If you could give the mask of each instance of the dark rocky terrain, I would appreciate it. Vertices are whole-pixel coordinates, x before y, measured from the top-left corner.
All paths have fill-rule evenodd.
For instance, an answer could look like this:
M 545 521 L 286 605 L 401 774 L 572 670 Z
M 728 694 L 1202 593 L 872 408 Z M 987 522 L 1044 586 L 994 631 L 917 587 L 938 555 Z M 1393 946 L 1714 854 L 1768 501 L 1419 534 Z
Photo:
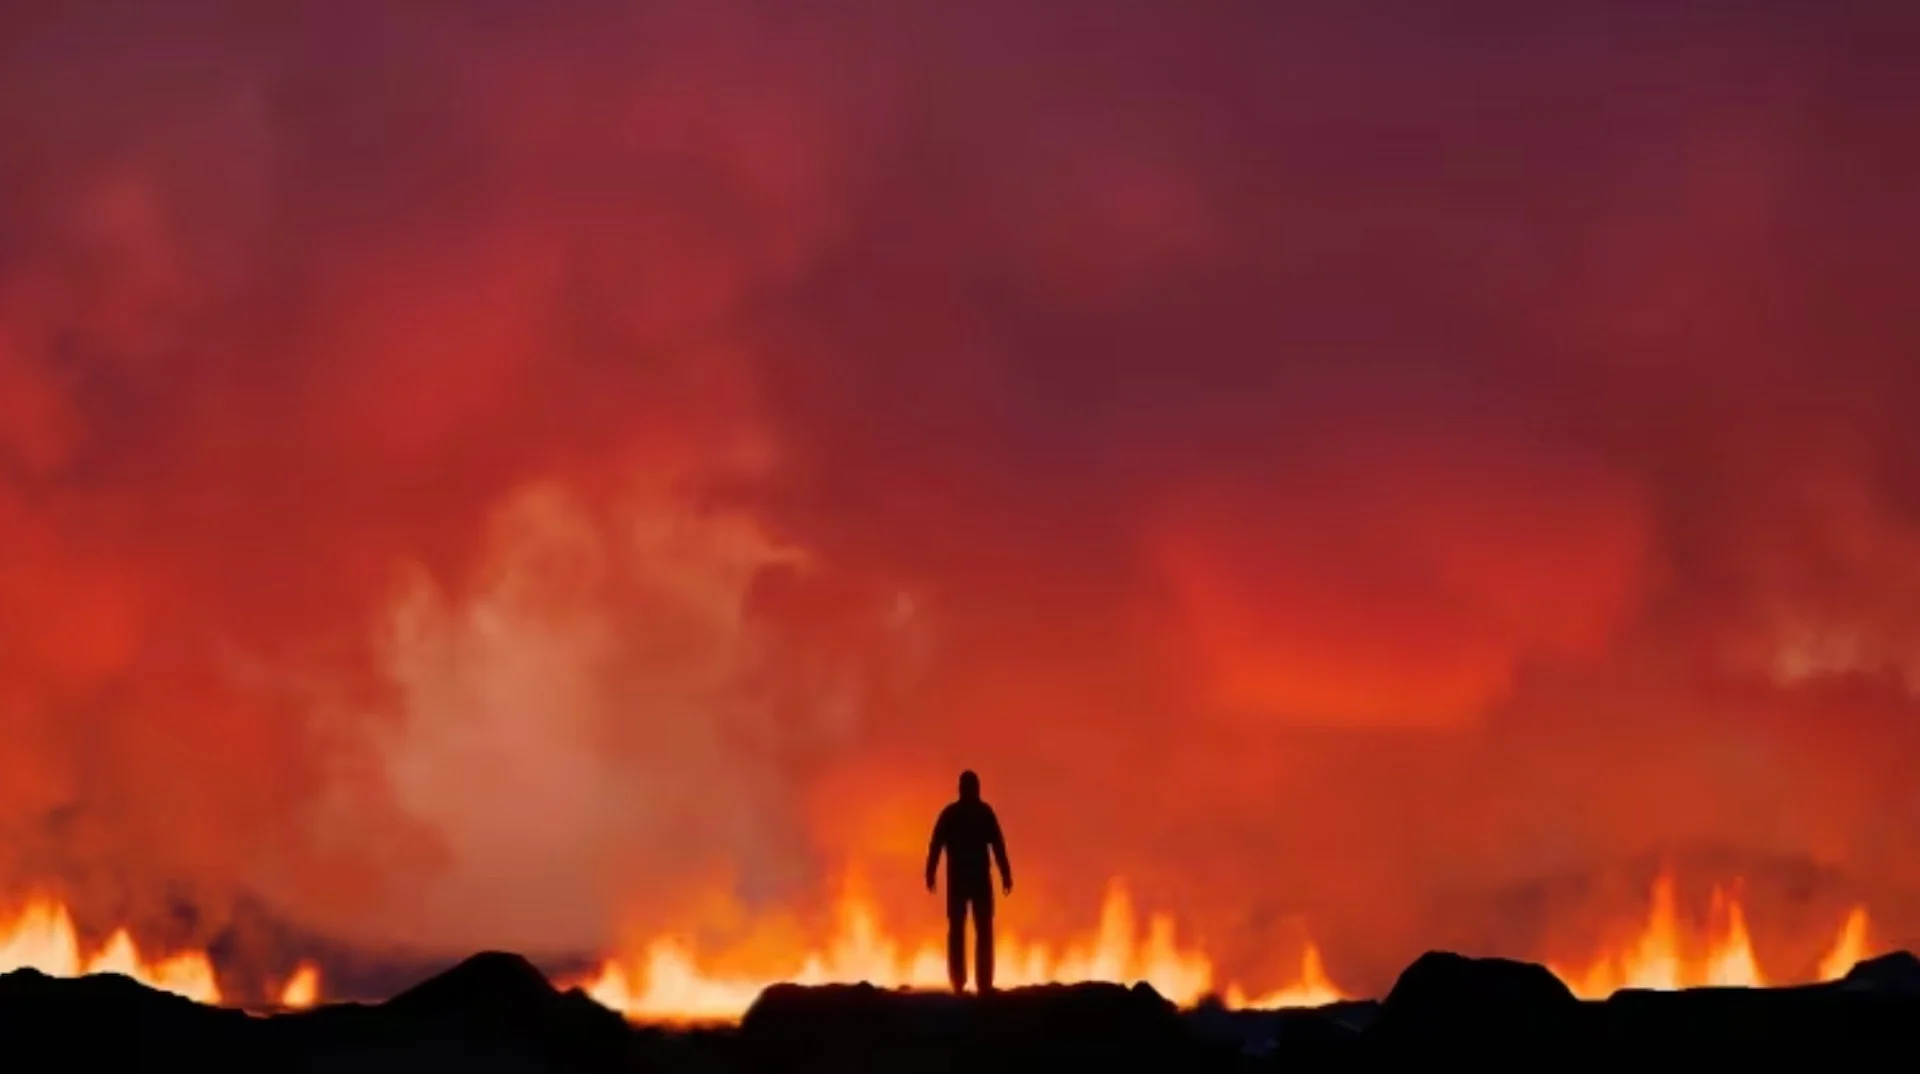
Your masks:
M 523 958 L 497 953 L 481 954 L 381 1004 L 336 1004 L 307 1012 L 262 1016 L 198 1005 L 113 975 L 63 981 L 26 970 L 0 976 L 0 1032 L 12 1070 L 129 1069 L 131 1063 L 199 1071 L 662 1071 L 943 1071 L 1019 1069 L 1237 1071 L 1426 1061 L 1437 1056 L 1506 1058 L 1555 1065 L 1697 1057 L 1713 1062 L 1776 1051 L 1828 1064 L 1849 1053 L 1893 1057 L 1920 1044 L 1920 958 L 1901 952 L 1863 963 L 1843 982 L 1789 989 L 1622 993 L 1605 1002 L 1581 1003 L 1544 969 L 1525 963 L 1432 953 L 1408 967 L 1384 1001 L 1341 1004 L 1317 1011 L 1245 1012 L 1209 1006 L 1181 1012 L 1146 987 L 1103 984 L 1019 989 L 984 999 L 884 992 L 867 986 L 775 987 L 763 994 L 738 1027 L 698 1030 L 634 1027 L 578 992 L 559 992 Z

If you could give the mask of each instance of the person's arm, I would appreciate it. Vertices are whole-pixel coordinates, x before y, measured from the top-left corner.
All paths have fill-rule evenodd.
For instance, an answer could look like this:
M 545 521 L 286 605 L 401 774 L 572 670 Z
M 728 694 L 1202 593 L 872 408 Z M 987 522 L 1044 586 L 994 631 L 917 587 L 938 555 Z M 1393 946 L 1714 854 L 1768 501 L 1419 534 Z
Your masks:
M 935 890 L 938 864 L 942 852 L 946 844 L 946 831 L 948 819 L 948 811 L 943 809 L 936 821 L 931 838 L 925 868 L 925 882 L 929 891 Z
M 1003 881 L 1003 893 L 1011 893 L 1012 879 L 1009 860 L 1002 832 L 996 816 L 989 807 L 988 814 L 990 846 Z

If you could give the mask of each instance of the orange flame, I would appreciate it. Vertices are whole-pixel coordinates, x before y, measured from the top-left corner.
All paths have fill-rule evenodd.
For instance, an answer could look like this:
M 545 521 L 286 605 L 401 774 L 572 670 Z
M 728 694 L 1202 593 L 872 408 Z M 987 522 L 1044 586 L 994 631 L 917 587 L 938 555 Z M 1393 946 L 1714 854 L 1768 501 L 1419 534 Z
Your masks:
M 298 1010 L 310 1008 L 318 1002 L 320 994 L 320 980 L 318 968 L 310 963 L 301 963 L 281 989 L 278 998 L 280 1006 L 285 1009 Z
M 66 905 L 54 900 L 36 897 L 0 929 L 0 973 L 29 967 L 59 978 L 104 973 L 119 973 L 149 986 L 207 1004 L 219 1004 L 221 996 L 210 960 L 204 951 L 187 951 L 154 961 L 143 957 L 126 929 L 116 930 L 98 952 L 85 955 Z
M 1310 940 L 1305 947 L 1295 984 L 1249 999 L 1237 985 L 1228 987 L 1225 1002 L 1229 1008 L 1264 1010 L 1322 1007 L 1348 998 L 1328 978 L 1319 949 Z
M 1834 946 L 1822 959 L 1818 972 L 1821 981 L 1839 980 L 1870 955 L 1867 913 L 1865 907 L 1855 907 L 1850 913 Z
M 942 990 L 947 988 L 944 946 L 935 940 L 907 947 L 886 933 L 871 902 L 851 888 L 837 904 L 838 926 L 825 947 L 794 952 L 765 964 L 766 973 L 718 972 L 685 940 L 669 937 L 654 940 L 634 956 L 610 959 L 579 986 L 597 1001 L 638 1021 L 691 1023 L 737 1020 L 768 985 L 782 980 L 807 985 L 863 981 L 888 989 Z M 1150 914 L 1143 930 L 1126 890 L 1116 882 L 1109 887 L 1096 930 L 1059 948 L 1007 934 L 999 939 L 997 983 L 1007 987 L 1099 980 L 1148 983 L 1167 998 L 1185 1007 L 1214 992 L 1214 965 L 1204 953 L 1179 943 L 1171 916 Z M 1625 988 L 1668 990 L 1704 986 L 1763 986 L 1772 983 L 1755 956 L 1743 904 L 1723 887 L 1712 890 L 1705 940 L 1683 935 L 1673 879 L 1663 874 L 1652 887 L 1648 917 L 1634 940 L 1575 973 L 1555 964 L 1548 967 L 1583 998 L 1601 998 Z M 207 952 L 194 949 L 155 959 L 142 955 L 127 929 L 117 929 L 95 953 L 84 952 L 67 906 L 56 900 L 36 897 L 10 919 L 0 918 L 0 973 L 28 967 L 59 978 L 112 972 L 199 1002 L 216 1005 L 223 999 Z M 1233 981 L 1220 993 L 1228 1007 L 1262 1009 L 1323 1006 L 1349 998 L 1330 978 L 1318 946 L 1306 943 L 1291 985 L 1253 996 Z M 1854 907 L 1817 967 L 1818 980 L 1837 980 L 1872 952 L 1867 908 Z M 319 969 L 303 961 L 276 993 L 281 1009 L 310 1008 L 322 998 Z
M 1708 935 L 1703 948 L 1682 938 L 1673 878 L 1663 873 L 1653 884 L 1647 921 L 1636 939 L 1622 950 L 1602 955 L 1580 972 L 1553 965 L 1549 967 L 1578 996 L 1597 1000 L 1623 989 L 1674 990 L 1693 987 L 1764 987 L 1770 983 L 1755 955 L 1743 907 L 1738 899 L 1717 885 L 1711 892 Z M 1820 981 L 1838 979 L 1864 957 L 1867 949 L 1867 917 L 1865 907 L 1856 907 L 1849 915 L 1834 946 L 1821 961 L 1818 971 Z
M 870 902 L 851 892 L 838 902 L 838 928 L 825 949 L 797 953 L 764 975 L 723 974 L 706 970 L 690 945 L 670 938 L 653 941 L 637 957 L 611 960 L 581 986 L 594 999 L 634 1020 L 662 1022 L 728 1021 L 740 1017 L 767 985 L 783 980 L 801 984 L 866 982 L 890 989 L 938 990 L 948 988 L 944 948 L 934 941 L 908 949 L 885 933 Z M 1142 936 L 1130 898 L 1118 883 L 1109 886 L 1096 933 L 1061 949 L 1009 935 L 996 938 L 996 984 L 1004 987 L 1091 981 L 1144 981 L 1173 1002 L 1188 1006 L 1213 991 L 1213 967 L 1206 955 L 1179 945 L 1171 917 L 1151 915 Z M 1226 1002 L 1233 1006 L 1320 1006 L 1346 998 L 1328 978 L 1318 949 L 1307 945 L 1295 984 L 1250 1001 L 1237 983 L 1226 990 Z

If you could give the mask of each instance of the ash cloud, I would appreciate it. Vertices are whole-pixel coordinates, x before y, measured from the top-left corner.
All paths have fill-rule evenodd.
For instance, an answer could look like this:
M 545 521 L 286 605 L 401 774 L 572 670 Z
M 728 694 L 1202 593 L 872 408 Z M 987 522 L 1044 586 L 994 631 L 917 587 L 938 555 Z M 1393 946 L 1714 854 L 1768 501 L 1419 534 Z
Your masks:
M 983 771 L 1031 886 L 1024 924 L 1079 921 L 1114 873 L 1261 974 L 1264 945 L 1305 921 L 1339 965 L 1385 966 L 1426 943 L 1449 900 L 1697 842 L 1807 859 L 1892 902 L 1911 887 L 1916 508 L 1913 265 L 1912 16 L 1889 4 L 1752 11 L 1737 26 L 1696 4 L 1417 6 L 901 4 L 870 8 L 508 1 L 475 5 L 86 5 L 10 9 L 0 30 L 0 818 L 11 885 L 54 884 L 94 913 L 154 914 L 180 890 L 210 909 L 257 895 L 303 925 L 362 942 L 575 950 L 670 921 L 724 930 L 761 909 L 808 905 L 837 870 L 858 864 L 905 913 L 924 821 L 962 764 Z

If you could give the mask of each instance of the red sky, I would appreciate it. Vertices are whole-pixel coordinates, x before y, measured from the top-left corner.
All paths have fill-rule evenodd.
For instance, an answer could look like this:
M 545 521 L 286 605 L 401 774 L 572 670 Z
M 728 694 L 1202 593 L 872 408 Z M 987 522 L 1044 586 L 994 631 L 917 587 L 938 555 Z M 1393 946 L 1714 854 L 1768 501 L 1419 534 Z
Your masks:
M 1035 919 L 1084 919 L 1109 875 L 1253 961 L 1282 921 L 1306 920 L 1349 965 L 1392 965 L 1445 933 L 1443 908 L 1537 878 L 1697 845 L 1808 862 L 1891 907 L 1918 889 L 1920 716 L 1920 321 L 1917 15 L 1901 4 L 1517 3 L 966 3 L 218 3 L 11 4 L 0 21 L 0 881 L 58 885 L 101 916 L 187 901 L 215 923 L 240 899 L 349 942 L 591 950 L 621 924 L 695 914 L 718 884 L 754 908 L 806 903 L 850 862 L 910 886 L 932 810 L 971 765 L 1004 815 Z

